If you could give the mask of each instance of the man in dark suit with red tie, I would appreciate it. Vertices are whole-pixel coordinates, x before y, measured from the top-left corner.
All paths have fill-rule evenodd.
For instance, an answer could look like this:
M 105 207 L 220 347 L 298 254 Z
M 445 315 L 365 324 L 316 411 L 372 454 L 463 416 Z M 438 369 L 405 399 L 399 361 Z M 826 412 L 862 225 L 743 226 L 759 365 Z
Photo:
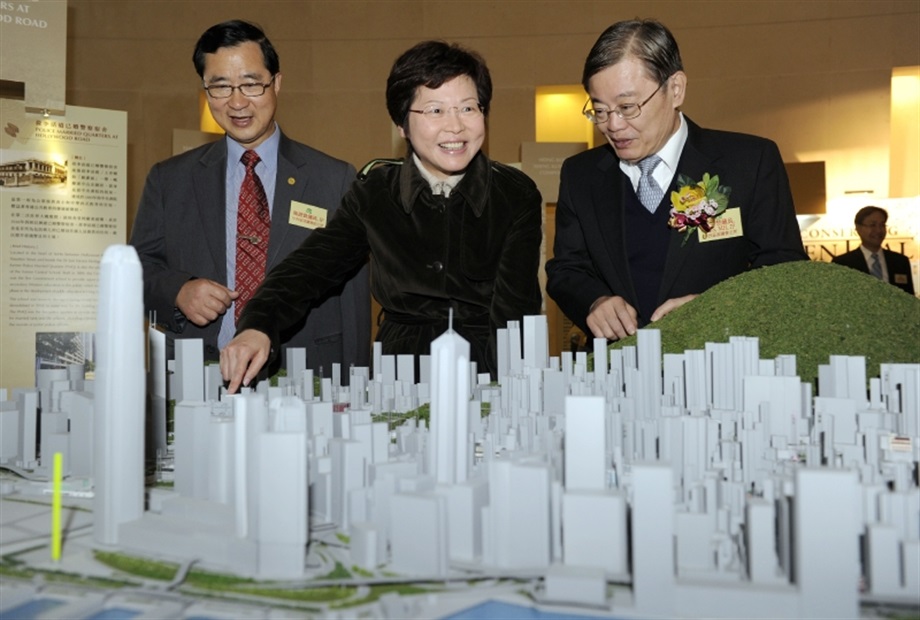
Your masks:
M 867 206 L 860 209 L 855 216 L 855 229 L 861 241 L 860 247 L 832 259 L 833 263 L 843 265 L 870 274 L 899 288 L 912 295 L 915 293 L 912 279 L 910 262 L 907 256 L 881 247 L 887 235 L 887 211 L 877 206 Z
M 274 119 L 282 78 L 277 52 L 260 28 L 244 21 L 229 21 L 213 26 L 201 36 L 192 55 L 214 119 L 227 134 L 222 139 L 156 164 L 149 173 L 132 232 L 131 243 L 137 250 L 143 267 L 145 308 L 156 313 L 156 321 L 166 328 L 169 342 L 176 338 L 202 338 L 207 360 L 219 360 L 219 351 L 235 334 L 235 317 L 266 274 L 333 214 L 356 175 L 353 166 L 285 137 Z M 307 319 L 281 336 L 283 347 L 306 347 L 308 367 L 330 373 L 332 363 L 367 365 L 370 352 L 370 299 L 366 267 L 311 309 Z
M 747 269 L 794 260 L 806 260 L 785 170 L 776 144 L 760 137 L 700 128 L 679 111 L 688 85 L 676 41 L 664 25 L 654 20 L 632 20 L 614 24 L 601 35 L 586 59 L 582 82 L 589 96 L 583 113 L 599 127 L 609 143 L 569 158 L 563 165 L 556 214 L 554 257 L 547 264 L 547 291 L 569 318 L 595 337 L 622 338 L 689 301 L 712 286 Z

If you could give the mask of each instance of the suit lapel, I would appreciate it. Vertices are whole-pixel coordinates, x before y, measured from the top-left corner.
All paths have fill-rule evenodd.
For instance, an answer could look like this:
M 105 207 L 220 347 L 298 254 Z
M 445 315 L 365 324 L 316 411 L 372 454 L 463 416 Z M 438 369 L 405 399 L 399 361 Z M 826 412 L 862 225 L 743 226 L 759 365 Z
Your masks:
M 609 260 L 607 264 L 611 267 L 614 273 L 603 277 L 610 283 L 622 282 L 628 289 L 628 298 L 632 300 L 636 297 L 628 261 L 625 237 L 627 233 L 624 228 L 625 214 L 624 192 L 628 189 L 625 182 L 625 177 L 619 168 L 619 160 L 609 149 L 605 149 L 603 157 L 599 160 L 597 166 L 603 173 L 591 177 L 597 181 L 590 187 L 591 203 L 594 207 L 594 214 L 601 239 L 606 240 L 603 246 Z
M 896 253 L 887 249 L 882 248 L 881 251 L 885 259 L 887 269 L 888 283 L 897 286 L 902 286 L 895 283 L 895 270 L 897 267 L 898 260 L 895 255 Z
M 692 258 L 699 246 L 698 235 L 695 231 L 684 244 L 685 234 L 672 229 L 670 238 L 668 252 L 659 291 L 658 304 L 662 303 L 671 297 L 671 292 L 674 286 L 686 265 L 692 262 Z M 678 176 L 683 175 L 695 181 L 701 180 L 705 172 L 711 172 L 712 159 L 697 149 L 697 133 L 699 128 L 687 119 L 688 127 L 688 137 L 679 161 L 677 171 L 671 184 L 665 194 L 665 204 L 659 208 L 670 208 L 670 192 L 676 190 L 678 186 Z
M 220 281 L 226 281 L 226 169 L 227 152 L 226 138 L 222 138 L 214 143 L 212 147 L 206 150 L 199 160 L 199 164 L 193 171 L 194 178 L 193 183 L 200 222 L 204 242 L 213 261 L 215 273 L 221 274 Z
M 292 201 L 303 201 L 309 181 L 306 161 L 297 150 L 292 147 L 292 142 L 282 133 L 280 137 L 274 199 L 272 214 L 269 249 L 267 261 L 269 269 L 277 264 L 287 252 L 291 227 L 289 225 Z

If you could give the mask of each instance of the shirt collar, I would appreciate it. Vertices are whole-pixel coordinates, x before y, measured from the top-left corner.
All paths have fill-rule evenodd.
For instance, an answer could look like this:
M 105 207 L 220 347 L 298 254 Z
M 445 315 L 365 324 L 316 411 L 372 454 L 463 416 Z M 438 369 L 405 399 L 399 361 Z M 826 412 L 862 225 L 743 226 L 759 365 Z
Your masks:
M 449 176 L 445 179 L 440 179 L 425 168 L 417 154 L 413 152 L 412 159 L 423 179 L 427 181 L 431 190 L 434 195 L 443 195 L 447 198 L 456 186 L 464 177 L 463 173 Z
M 261 161 L 276 161 L 280 143 L 280 129 L 276 121 L 271 135 L 254 149 L 249 149 L 228 136 L 226 138 L 229 162 L 240 162 L 243 154 L 246 150 L 255 150 Z
M 880 260 L 884 259 L 884 248 L 879 248 L 878 252 L 873 252 L 861 244 L 860 248 L 867 262 L 869 262 L 873 254 L 878 254 Z
M 672 179 L 676 173 L 679 161 L 688 136 L 688 126 L 683 114 L 679 111 L 680 124 L 676 132 L 672 135 L 661 149 L 656 153 L 662 160 L 655 172 L 663 165 L 668 172 L 667 178 Z M 637 163 L 630 163 L 621 159 L 619 163 L 621 170 L 629 176 L 633 181 L 634 186 L 638 184 L 641 173 Z
M 680 122 L 679 128 L 658 153 L 665 165 L 667 165 L 672 174 L 676 173 L 679 161 L 688 136 L 688 127 L 682 113 L 679 112 Z

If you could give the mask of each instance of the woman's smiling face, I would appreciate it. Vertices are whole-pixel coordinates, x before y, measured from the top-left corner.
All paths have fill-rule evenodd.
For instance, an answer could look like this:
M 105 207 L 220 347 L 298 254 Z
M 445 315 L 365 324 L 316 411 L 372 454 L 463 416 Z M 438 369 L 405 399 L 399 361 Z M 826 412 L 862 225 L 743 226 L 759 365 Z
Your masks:
M 484 116 L 481 112 L 468 115 L 460 115 L 461 108 L 468 107 L 479 109 L 479 104 L 476 85 L 468 75 L 460 75 L 433 89 L 423 86 L 417 88 L 411 107 L 415 112 L 437 107 L 444 112 L 442 118 L 432 119 L 430 115 L 410 112 L 406 129 L 400 128 L 400 134 L 410 142 L 413 150 L 419 158 L 426 170 L 441 179 L 464 172 L 481 148 L 486 133 Z

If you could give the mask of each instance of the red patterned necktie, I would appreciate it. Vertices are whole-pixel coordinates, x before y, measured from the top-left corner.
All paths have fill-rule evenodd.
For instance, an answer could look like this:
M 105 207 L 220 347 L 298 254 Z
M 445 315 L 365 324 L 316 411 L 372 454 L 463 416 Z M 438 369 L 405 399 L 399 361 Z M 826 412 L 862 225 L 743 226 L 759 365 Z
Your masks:
M 270 227 L 270 220 L 268 203 L 264 188 L 255 170 L 256 165 L 261 160 L 255 151 L 246 150 L 241 159 L 246 168 L 246 172 L 240 191 L 237 224 L 236 257 L 236 275 L 235 290 L 240 294 L 235 301 L 235 318 L 238 323 L 242 310 L 253 295 L 264 278 Z

